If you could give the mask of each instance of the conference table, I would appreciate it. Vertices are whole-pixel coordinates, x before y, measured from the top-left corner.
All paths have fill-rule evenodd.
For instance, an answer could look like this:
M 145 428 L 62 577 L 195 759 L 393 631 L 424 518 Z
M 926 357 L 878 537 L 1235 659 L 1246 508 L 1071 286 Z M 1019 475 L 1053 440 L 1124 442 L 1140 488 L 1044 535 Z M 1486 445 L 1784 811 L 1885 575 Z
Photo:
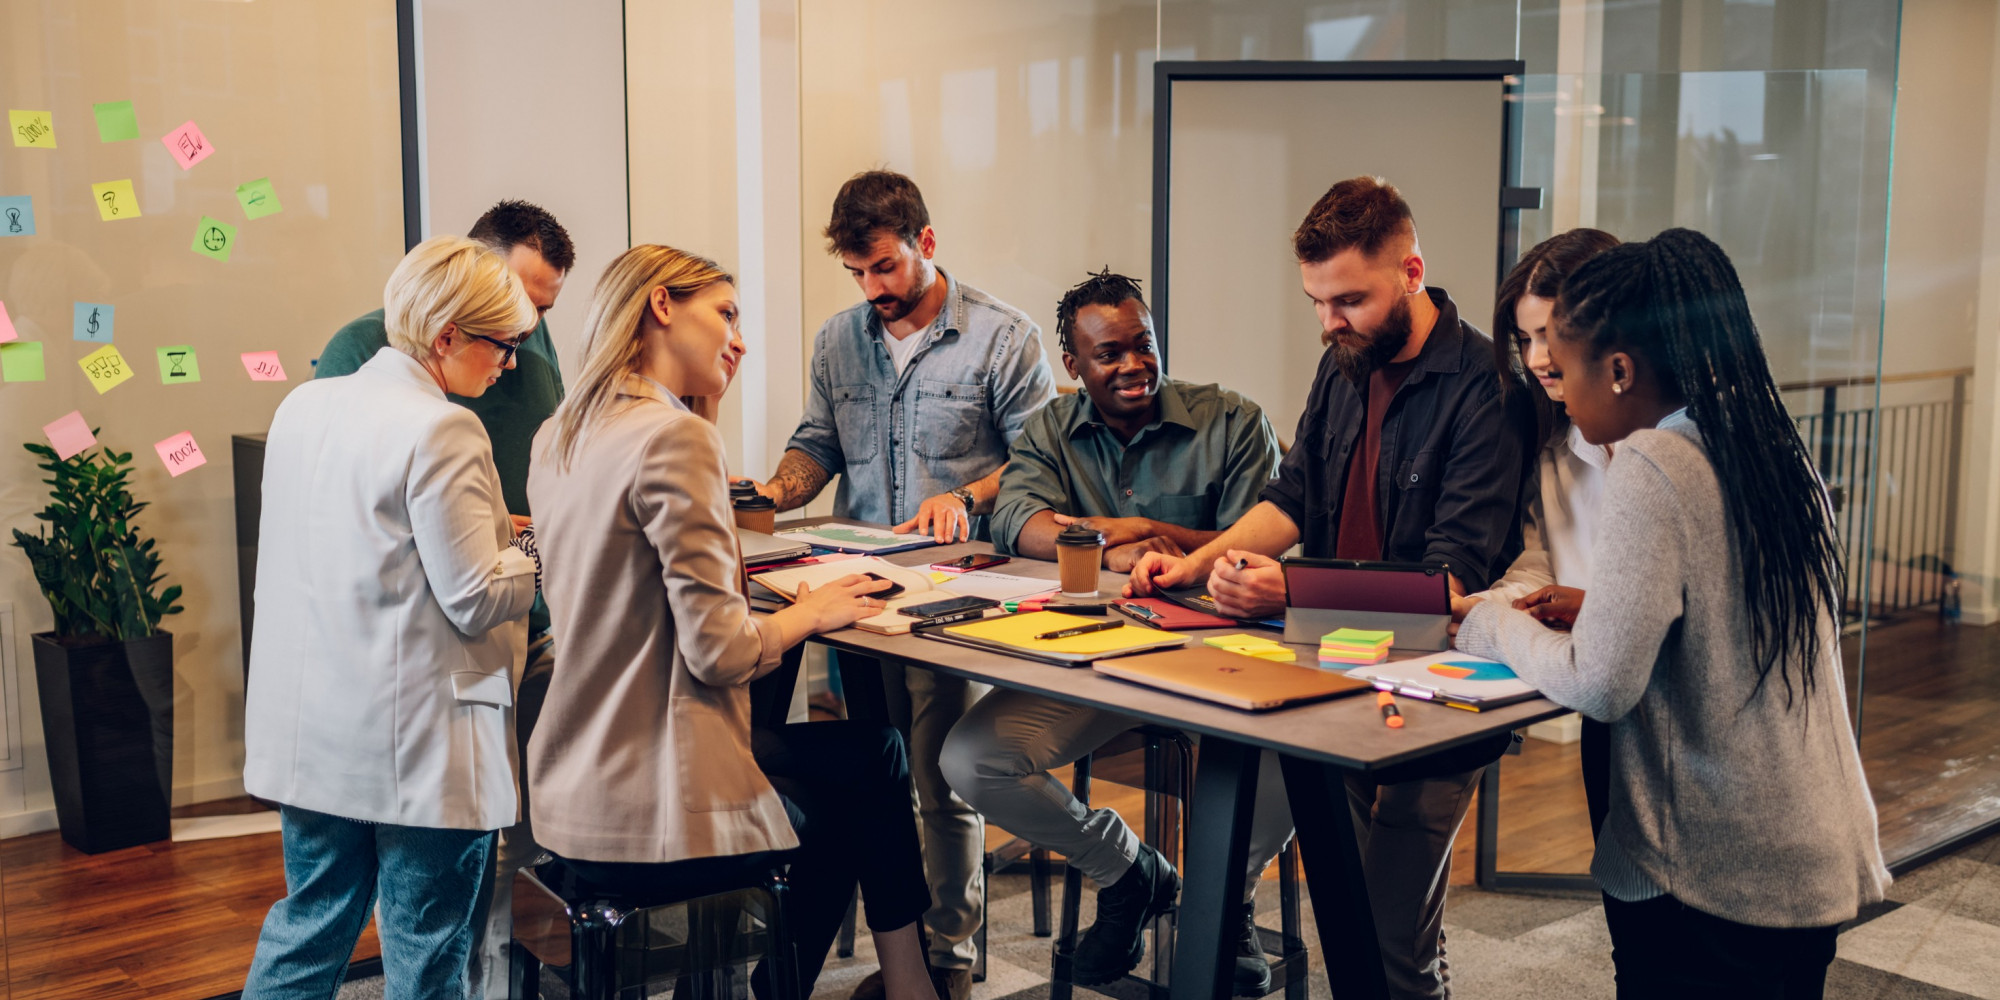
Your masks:
M 1172 965 L 1171 996 L 1177 1000 L 1208 1000 L 1229 996 L 1240 910 L 1246 887 L 1245 857 L 1262 750 L 1275 751 L 1280 760 L 1331 992 L 1338 999 L 1384 997 L 1386 986 L 1343 772 L 1374 772 L 1430 758 L 1458 747 L 1563 714 L 1568 710 L 1540 698 L 1479 712 L 1398 699 L 1406 724 L 1400 729 L 1387 728 L 1373 697 L 1351 696 L 1264 712 L 1247 712 L 1115 679 L 1086 668 L 1061 667 L 911 635 L 884 635 L 848 627 L 814 639 L 833 649 L 1088 706 L 1197 734 L 1200 741 L 1188 818 L 1183 887 Z M 973 542 L 916 549 L 880 557 L 893 564 L 918 568 L 993 548 L 990 543 Z M 992 571 L 1056 582 L 1056 564 L 1018 557 Z M 1098 593 L 1108 599 L 1122 593 L 1124 574 L 1101 572 Z M 778 525 L 784 528 L 844 522 L 831 518 L 807 518 Z M 1295 645 L 1300 663 L 1317 663 L 1317 646 Z M 1192 632 L 1193 638 L 1256 630 L 1240 627 Z M 1394 650 L 1392 660 L 1421 655 L 1422 651 Z

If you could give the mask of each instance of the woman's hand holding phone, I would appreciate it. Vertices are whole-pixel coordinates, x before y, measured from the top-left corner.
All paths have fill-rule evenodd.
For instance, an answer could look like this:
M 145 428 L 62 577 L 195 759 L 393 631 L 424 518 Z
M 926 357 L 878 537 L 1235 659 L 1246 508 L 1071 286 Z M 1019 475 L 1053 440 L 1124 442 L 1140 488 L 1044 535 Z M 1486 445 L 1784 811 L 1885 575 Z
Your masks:
M 806 614 L 809 633 L 817 634 L 844 628 L 859 620 L 880 613 L 887 602 L 872 595 L 896 586 L 890 581 L 852 573 L 815 589 L 801 583 L 793 607 Z

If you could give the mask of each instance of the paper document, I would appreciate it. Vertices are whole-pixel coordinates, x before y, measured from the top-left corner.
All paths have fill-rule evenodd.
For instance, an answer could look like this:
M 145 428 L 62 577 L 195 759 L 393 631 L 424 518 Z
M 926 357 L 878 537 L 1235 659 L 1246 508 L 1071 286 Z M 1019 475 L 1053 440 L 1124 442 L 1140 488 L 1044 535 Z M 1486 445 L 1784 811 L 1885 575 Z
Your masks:
M 866 554 L 882 554 L 936 545 L 935 539 L 928 535 L 915 533 L 897 534 L 883 527 L 847 524 L 824 524 L 819 526 L 785 529 L 775 532 L 778 537 L 836 551 Z

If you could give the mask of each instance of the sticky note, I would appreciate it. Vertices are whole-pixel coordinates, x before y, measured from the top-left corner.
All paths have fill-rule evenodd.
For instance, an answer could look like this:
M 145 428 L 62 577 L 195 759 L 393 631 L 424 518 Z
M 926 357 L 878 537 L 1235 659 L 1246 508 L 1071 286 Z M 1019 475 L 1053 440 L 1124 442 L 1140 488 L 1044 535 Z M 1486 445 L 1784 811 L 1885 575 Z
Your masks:
M 184 431 L 154 444 L 156 451 L 172 476 L 176 477 L 206 463 L 206 459 L 193 438 L 191 432 Z
M 10 124 L 15 146 L 50 149 L 57 148 L 52 122 L 52 112 L 45 111 L 9 110 Z
M 257 381 L 287 381 L 286 374 L 276 351 L 244 352 L 241 359 L 251 379 Z
M 141 214 L 131 180 L 124 179 L 93 184 L 92 191 L 102 221 L 114 221 L 139 217 Z
M 43 345 L 39 342 L 17 341 L 0 345 L 0 378 L 7 382 L 40 382 L 46 379 L 43 354 Z
M 156 349 L 162 384 L 170 385 L 202 381 L 195 352 L 191 345 L 160 347 Z
M 0 237 L 31 236 L 36 234 L 32 202 L 31 196 L 0 196 Z
M 0 343 L 10 342 L 18 339 L 18 334 L 7 312 L 4 302 L 0 302 Z
M 194 122 L 190 120 L 161 139 L 184 171 L 212 154 L 215 150 Z
M 72 412 L 43 427 L 43 432 L 60 459 L 66 460 L 95 445 L 96 440 L 87 422 L 77 410 Z
M 92 104 L 101 142 L 111 142 L 135 139 L 140 136 L 132 101 L 127 100 Z
M 78 360 L 78 364 L 99 394 L 103 394 L 132 377 L 133 373 L 115 346 L 108 344 Z
M 73 312 L 73 339 L 107 344 L 113 342 L 114 306 L 107 304 L 75 302 Z
M 269 178 L 261 178 L 238 185 L 235 194 L 244 211 L 247 218 L 252 220 L 283 211 Z
M 191 250 L 219 261 L 228 262 L 236 236 L 236 228 L 204 215 L 200 220 Z

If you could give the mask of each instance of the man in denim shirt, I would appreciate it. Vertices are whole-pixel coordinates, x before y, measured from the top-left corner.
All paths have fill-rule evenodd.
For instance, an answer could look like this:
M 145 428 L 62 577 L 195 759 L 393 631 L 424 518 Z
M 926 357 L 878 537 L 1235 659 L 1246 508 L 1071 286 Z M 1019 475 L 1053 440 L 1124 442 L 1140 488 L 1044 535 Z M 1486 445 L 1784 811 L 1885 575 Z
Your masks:
M 1392 185 L 1364 176 L 1336 184 L 1317 202 L 1293 236 L 1304 289 L 1315 305 L 1326 347 L 1292 448 L 1257 506 L 1215 540 L 1183 558 L 1150 552 L 1133 568 L 1130 589 L 1137 594 L 1206 582 L 1222 613 L 1261 618 L 1286 606 L 1285 583 L 1275 556 L 1300 543 L 1306 556 L 1447 564 L 1454 594 L 1485 589 L 1520 552 L 1519 505 L 1532 415 L 1509 401 L 1528 399 L 1525 393 L 1505 393 L 1488 338 L 1462 319 L 1448 294 L 1427 284 L 1411 209 Z M 1504 734 L 1413 765 L 1345 778 L 1391 996 L 1402 1000 L 1450 996 L 1441 930 L 1452 845 L 1478 776 L 1508 743 Z
M 1025 314 L 953 278 L 932 263 L 937 241 L 919 190 L 906 176 L 872 170 L 852 177 L 839 191 L 826 232 L 830 250 L 853 275 L 866 300 L 830 318 L 816 336 L 805 412 L 774 475 L 758 488 L 784 512 L 807 504 L 839 473 L 834 515 L 929 534 L 942 543 L 984 536 L 1010 446 L 1029 417 L 1053 397 L 1053 378 L 1034 323 Z M 926 916 L 934 975 L 943 997 L 967 997 L 982 912 L 983 825 L 971 807 L 953 793 L 939 771 L 938 755 L 946 734 L 986 687 L 955 678 L 891 664 L 881 676 L 892 717 L 907 734 L 925 839 L 925 862 L 936 904 Z M 849 655 L 840 660 L 850 687 L 867 660 Z M 879 978 L 869 977 L 855 996 L 880 995 Z

